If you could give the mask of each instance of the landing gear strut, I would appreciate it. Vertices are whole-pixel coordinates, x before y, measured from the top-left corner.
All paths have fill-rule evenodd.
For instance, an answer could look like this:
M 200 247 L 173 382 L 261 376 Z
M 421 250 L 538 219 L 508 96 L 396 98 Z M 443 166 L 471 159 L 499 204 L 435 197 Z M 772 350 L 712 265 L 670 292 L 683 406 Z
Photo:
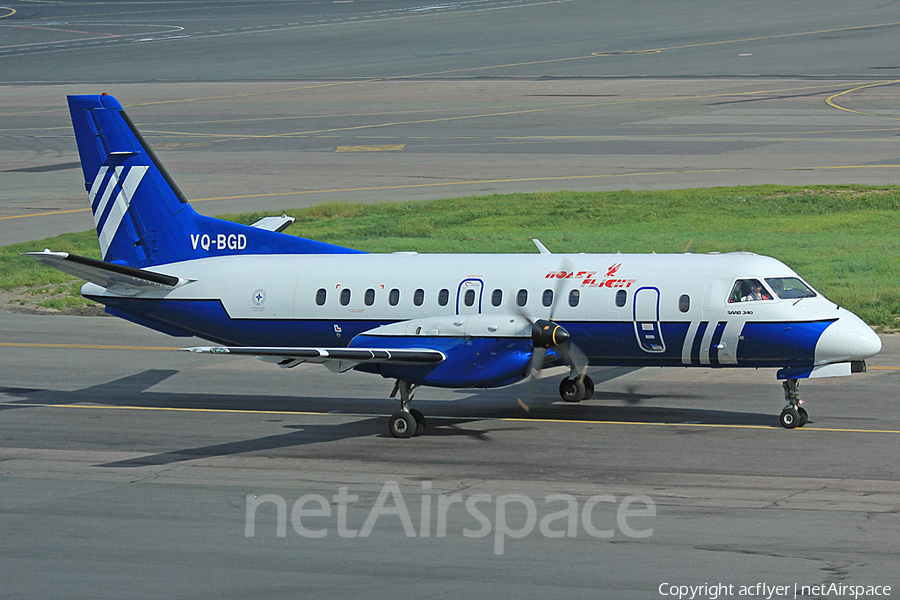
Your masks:
M 420 411 L 409 408 L 415 391 L 418 386 L 398 379 L 390 396 L 395 399 L 399 390 L 401 408 L 399 412 L 393 414 L 389 420 L 389 431 L 394 438 L 408 438 L 421 435 L 424 431 L 426 424 L 424 415 Z
M 589 399 L 594 394 L 594 384 L 592 380 L 587 374 L 582 377 L 576 377 L 574 378 L 568 377 L 562 380 L 559 387 L 559 392 L 562 399 L 567 402 L 578 402 Z
M 801 405 L 803 401 L 799 397 L 799 379 L 788 379 L 783 382 L 784 394 L 787 405 L 782 411 L 780 417 L 780 422 L 783 427 L 790 429 L 804 426 L 808 421 L 808 413 Z

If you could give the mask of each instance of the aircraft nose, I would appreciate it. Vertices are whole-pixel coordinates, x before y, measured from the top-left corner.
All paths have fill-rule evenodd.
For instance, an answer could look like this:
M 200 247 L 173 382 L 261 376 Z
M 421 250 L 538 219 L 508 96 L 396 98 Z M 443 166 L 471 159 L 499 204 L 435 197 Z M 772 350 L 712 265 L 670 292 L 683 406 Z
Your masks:
M 852 360 L 862 360 L 870 357 L 880 352 L 882 348 L 882 344 L 881 340 L 875 331 L 870 328 L 864 321 L 855 315 L 852 315 L 852 318 L 848 319 L 843 315 L 839 321 L 840 325 L 840 334 L 845 345 L 850 354 Z
M 816 348 L 816 359 L 819 364 L 848 361 L 863 360 L 878 353 L 881 349 L 882 345 L 880 338 L 864 321 L 851 312 L 841 309 L 841 315 L 839 319 L 825 330 L 819 339 Z

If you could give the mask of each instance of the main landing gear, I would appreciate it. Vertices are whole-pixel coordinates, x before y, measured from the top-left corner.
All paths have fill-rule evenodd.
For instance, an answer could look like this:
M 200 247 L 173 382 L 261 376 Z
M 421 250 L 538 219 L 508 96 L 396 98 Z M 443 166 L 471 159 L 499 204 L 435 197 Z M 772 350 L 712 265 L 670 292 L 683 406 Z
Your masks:
M 783 427 L 790 429 L 804 426 L 808 421 L 808 413 L 801 405 L 803 401 L 799 397 L 799 379 L 788 379 L 783 382 L 784 394 L 787 405 L 782 411 L 780 417 L 780 422 Z
M 594 392 L 594 383 L 588 375 L 580 377 L 576 376 L 575 378 L 568 377 L 562 380 L 559 387 L 559 392 L 562 399 L 567 402 L 579 402 L 591 398 Z
M 390 417 L 389 422 L 389 429 L 392 436 L 396 438 L 408 438 L 421 435 L 424 431 L 426 424 L 424 415 L 416 409 L 411 409 L 410 404 L 417 386 L 398 379 L 390 396 L 395 398 L 399 390 L 401 410 Z

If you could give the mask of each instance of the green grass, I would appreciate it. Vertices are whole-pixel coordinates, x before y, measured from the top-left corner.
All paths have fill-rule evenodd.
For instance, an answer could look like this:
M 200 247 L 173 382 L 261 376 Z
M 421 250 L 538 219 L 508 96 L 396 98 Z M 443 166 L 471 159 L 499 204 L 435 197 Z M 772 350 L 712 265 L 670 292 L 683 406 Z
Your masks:
M 900 186 L 880 187 L 854 186 L 756 186 L 668 191 L 566 192 L 499 195 L 422 202 L 367 204 L 332 203 L 307 209 L 285 211 L 297 219 L 287 233 L 374 252 L 412 251 L 429 252 L 535 252 L 531 239 L 537 237 L 553 252 L 724 252 L 743 249 L 783 260 L 829 298 L 856 312 L 871 324 L 885 328 L 897 328 L 900 311 Z M 92 231 L 0 249 L 0 288 L 30 287 L 63 282 L 68 277 L 15 254 L 46 247 L 97 257 L 96 239 Z M 237 222 L 251 223 L 268 213 L 229 216 Z

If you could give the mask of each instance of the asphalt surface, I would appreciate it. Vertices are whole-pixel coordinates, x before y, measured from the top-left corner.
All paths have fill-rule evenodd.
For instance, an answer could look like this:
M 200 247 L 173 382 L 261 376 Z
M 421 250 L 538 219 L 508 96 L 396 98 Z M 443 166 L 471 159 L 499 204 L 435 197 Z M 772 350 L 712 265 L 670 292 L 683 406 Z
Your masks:
M 541 380 L 535 391 L 520 387 L 476 393 L 421 389 L 414 402 L 430 423 L 425 436 L 397 441 L 387 433 L 387 416 L 396 409 L 388 381 L 358 374 L 335 376 L 316 366 L 287 371 L 259 361 L 195 355 L 171 350 L 194 340 L 175 340 L 111 318 L 3 315 L 0 327 L 2 367 L 0 418 L 4 590 L 11 596 L 97 596 L 173 598 L 325 595 L 416 597 L 424 593 L 455 597 L 497 595 L 640 598 L 658 597 L 661 583 L 807 585 L 833 581 L 870 585 L 896 584 L 896 537 L 900 488 L 895 457 L 900 424 L 895 392 L 900 371 L 900 340 L 891 336 L 868 374 L 805 383 L 802 391 L 813 420 L 803 429 L 788 431 L 776 424 L 782 393 L 771 371 L 692 369 L 594 370 L 599 389 L 593 400 L 573 406 L 554 399 L 558 376 Z M 548 537 L 536 523 L 568 505 L 546 501 L 557 493 L 574 499 L 579 517 L 570 538 Z M 630 537 L 616 523 L 617 510 L 628 499 L 639 514 L 625 524 L 650 537 Z M 280 537 L 274 503 L 246 513 L 259 497 L 285 501 L 285 530 Z M 585 505 L 596 496 L 606 498 L 591 511 L 590 523 L 611 537 L 593 537 L 581 523 Z M 313 494 L 335 503 L 329 517 L 314 517 L 319 504 L 294 504 Z M 480 495 L 489 533 L 461 502 Z M 444 535 L 439 535 L 438 499 L 456 496 L 460 502 L 446 512 Z M 361 531 L 377 506 L 383 507 L 366 537 L 341 537 L 341 522 L 350 531 Z M 342 488 L 353 497 L 342 522 L 336 513 Z M 527 507 L 513 496 L 532 500 L 536 519 L 529 530 Z M 397 514 L 398 496 L 410 518 L 410 532 Z M 555 520 L 548 530 L 566 532 L 568 520 Z M 502 525 L 523 535 L 496 537 Z M 325 531 L 324 537 L 305 537 L 305 530 Z
M 477 393 L 421 389 L 414 403 L 429 418 L 426 436 L 398 441 L 387 434 L 391 382 L 359 374 L 334 375 L 318 367 L 284 370 L 257 361 L 174 352 L 197 341 L 170 338 L 115 319 L 4 314 L 0 316 L 0 584 L 3 596 L 88 598 L 403 597 L 556 597 L 661 598 L 675 585 L 732 584 L 721 597 L 795 597 L 794 584 L 892 585 L 896 597 L 900 484 L 896 456 L 900 417 L 896 404 L 900 341 L 889 335 L 867 374 L 805 382 L 800 390 L 813 420 L 793 432 L 776 425 L 783 395 L 773 372 L 700 369 L 594 370 L 596 397 L 577 406 L 555 402 L 558 374 L 524 387 Z M 210 214 L 286 209 L 328 201 L 389 201 L 551 189 L 650 189 L 746 184 L 895 183 L 899 180 L 896 38 L 900 17 L 896 2 L 628 2 L 493 0 L 438 3 L 358 0 L 351 2 L 5 2 L 0 16 L 0 246 L 92 227 L 63 96 L 104 91 L 117 95 L 198 210 Z M 786 588 L 770 595 L 744 589 L 761 583 Z M 826 596 L 799 588 L 798 598 Z
M 0 20 L 0 94 L 0 220 L 0 246 L 92 227 L 64 98 L 65 94 L 111 92 L 122 102 L 196 208 L 207 214 L 289 209 L 330 201 L 395 201 L 537 190 L 656 189 L 755 184 L 888 184 L 898 181 L 898 88 L 894 44 L 900 16 L 895 4 L 817 2 L 815 11 L 796 3 L 683 2 L 667 7 L 638 1 L 614 8 L 590 1 L 476 1 L 455 3 L 355 2 L 64 3 L 13 2 L 14 14 Z

